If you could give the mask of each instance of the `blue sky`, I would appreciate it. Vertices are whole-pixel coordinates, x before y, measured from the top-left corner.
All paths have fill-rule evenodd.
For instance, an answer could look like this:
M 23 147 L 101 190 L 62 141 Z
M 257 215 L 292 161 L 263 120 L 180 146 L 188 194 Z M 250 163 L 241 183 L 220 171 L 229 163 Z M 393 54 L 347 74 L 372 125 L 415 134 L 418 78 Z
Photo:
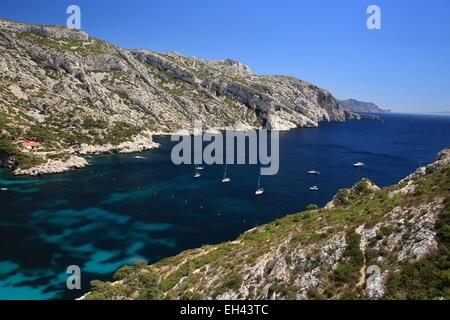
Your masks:
M 351 98 L 375 102 L 381 106 L 401 112 L 421 112 L 450 111 L 450 0 L 386 0 L 320 0 L 312 1 L 290 0 L 146 0 L 95 0 L 57 0 L 1 0 L 0 5 L 0 17 L 24 22 L 63 25 L 67 19 L 66 9 L 69 4 L 78 4 L 82 11 L 82 29 L 92 35 L 127 48 L 145 48 L 158 51 L 173 51 L 206 59 L 234 58 L 248 65 L 255 73 L 292 75 L 327 89 L 340 99 Z M 373 3 L 380 6 L 382 14 L 382 30 L 367 30 L 366 25 L 366 8 Z

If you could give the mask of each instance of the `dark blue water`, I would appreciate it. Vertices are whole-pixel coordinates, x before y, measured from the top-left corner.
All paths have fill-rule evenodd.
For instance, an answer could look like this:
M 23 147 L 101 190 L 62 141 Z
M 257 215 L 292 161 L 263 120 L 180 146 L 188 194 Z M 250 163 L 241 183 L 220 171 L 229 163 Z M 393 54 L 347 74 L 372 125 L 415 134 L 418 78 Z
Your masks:
M 200 180 L 192 180 L 193 168 L 189 166 L 174 166 L 170 160 L 171 143 L 167 137 L 158 138 L 163 148 L 144 153 L 148 160 L 135 160 L 133 155 L 113 155 L 94 158 L 92 167 L 63 175 L 35 178 L 15 178 L 4 170 L 0 171 L 0 186 L 7 186 L 10 191 L 0 192 L 0 299 L 32 299 L 73 298 L 81 295 L 89 289 L 89 281 L 93 279 L 109 280 L 116 269 L 138 258 L 143 258 L 151 262 L 176 254 L 185 249 L 231 240 L 245 230 L 291 213 L 302 211 L 310 203 L 324 205 L 341 188 L 349 186 L 367 176 L 381 186 L 393 184 L 420 166 L 433 160 L 437 152 L 450 144 L 450 117 L 393 114 L 382 116 L 382 121 L 356 121 L 344 123 L 325 123 L 316 129 L 300 129 L 280 134 L 280 170 L 277 176 L 261 178 L 266 194 L 257 198 L 254 194 L 260 169 L 256 166 L 229 166 L 229 173 L 233 181 L 227 185 L 221 183 L 223 166 L 207 167 Z M 79 292 L 66 290 L 66 268 L 70 265 L 79 265 L 82 270 L 83 289 Z M 306 172 L 313 167 L 323 173 L 317 177 L 309 177 Z M 358 160 L 368 164 L 364 169 L 353 169 L 352 164 Z M 319 185 L 320 191 L 314 194 L 308 190 L 313 185 Z

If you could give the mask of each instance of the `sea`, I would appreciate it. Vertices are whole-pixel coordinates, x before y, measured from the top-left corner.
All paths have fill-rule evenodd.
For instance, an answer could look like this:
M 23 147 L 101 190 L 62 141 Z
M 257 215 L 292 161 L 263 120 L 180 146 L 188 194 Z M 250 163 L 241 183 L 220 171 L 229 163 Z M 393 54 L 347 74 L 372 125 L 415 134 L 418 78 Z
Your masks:
M 136 159 L 134 155 L 107 155 L 91 157 L 92 166 L 65 174 L 39 177 L 15 177 L 5 169 L 0 169 L 0 187 L 8 189 L 0 192 L 0 299 L 75 299 L 89 291 L 91 280 L 110 280 L 117 269 L 138 259 L 152 263 L 191 248 L 233 240 L 242 232 L 290 214 L 301 212 L 310 204 L 324 205 L 342 188 L 349 187 L 366 176 L 382 187 L 394 184 L 421 166 L 433 161 L 440 150 L 450 146 L 450 116 L 433 115 L 381 114 L 379 121 L 350 121 L 342 123 L 321 123 L 320 127 L 299 129 L 280 133 L 279 170 L 277 175 L 260 177 L 265 193 L 255 197 L 260 165 L 230 165 L 227 170 L 231 183 L 221 183 L 224 173 L 224 165 L 205 166 L 200 179 L 193 179 L 195 169 L 193 165 L 174 165 L 170 158 L 174 143 L 168 136 L 155 137 L 162 147 L 139 154 L 145 159 Z M 79 266 L 81 273 L 81 289 L 68 290 L 67 283 L 69 266 Z M 311 176 L 306 172 L 312 169 L 320 171 L 321 175 Z M 354 168 L 353 164 L 360 161 L 366 164 L 364 168 Z M 320 190 L 312 193 L 311 186 L 317 186 Z

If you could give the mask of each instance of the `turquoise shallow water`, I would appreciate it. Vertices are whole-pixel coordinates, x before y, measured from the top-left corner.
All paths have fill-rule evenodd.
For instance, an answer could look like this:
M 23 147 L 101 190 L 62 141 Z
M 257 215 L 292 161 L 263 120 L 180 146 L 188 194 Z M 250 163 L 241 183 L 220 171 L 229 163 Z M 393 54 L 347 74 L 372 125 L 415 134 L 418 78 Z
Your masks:
M 62 175 L 33 178 L 12 176 L 5 170 L 0 171 L 0 186 L 9 188 L 8 192 L 0 192 L 0 299 L 72 299 L 86 292 L 92 279 L 109 280 L 116 269 L 138 258 L 153 262 L 186 249 L 233 239 L 243 231 L 291 213 L 302 211 L 310 203 L 324 205 L 340 188 L 349 186 L 366 176 L 382 186 L 393 184 L 420 166 L 433 160 L 437 152 L 450 144 L 450 117 L 393 114 L 382 116 L 382 121 L 368 121 L 325 124 L 315 129 L 300 129 L 280 134 L 280 171 L 278 175 L 261 179 L 267 193 L 257 199 L 254 195 L 259 170 L 258 166 L 229 166 L 232 182 L 226 185 L 222 184 L 223 166 L 206 167 L 200 180 L 192 180 L 193 166 L 174 166 L 170 160 L 171 141 L 166 137 L 157 138 L 163 148 L 143 153 L 147 160 L 136 160 L 133 155 L 112 155 L 92 158 L 94 166 Z M 82 290 L 70 291 L 66 289 L 66 267 L 75 264 L 82 268 Z M 306 173 L 312 166 L 323 173 L 317 177 L 309 177 Z M 361 170 L 352 168 L 352 163 L 362 161 L 368 165 Z M 321 190 L 312 194 L 308 188 L 317 184 Z

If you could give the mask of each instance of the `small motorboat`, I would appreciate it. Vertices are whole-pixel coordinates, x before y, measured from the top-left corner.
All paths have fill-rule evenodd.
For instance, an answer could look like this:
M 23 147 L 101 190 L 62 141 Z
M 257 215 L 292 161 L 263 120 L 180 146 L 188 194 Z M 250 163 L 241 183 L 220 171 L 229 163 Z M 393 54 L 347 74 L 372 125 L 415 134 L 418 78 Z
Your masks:
M 142 156 L 135 156 L 134 159 L 141 160 L 145 160 L 148 159 Z
M 312 191 L 319 191 L 319 188 L 316 186 L 314 186 L 309 189 Z
M 222 179 L 222 183 L 228 183 L 232 180 L 227 176 L 227 166 L 226 164 L 225 169 L 224 178 Z
M 1 189 L 0 187 L 0 191 L 8 191 L 8 188 L 4 187 L 2 187 Z
M 195 179 L 197 179 L 201 177 L 201 175 L 198 169 L 197 168 L 194 176 Z
M 202 166 L 199 166 L 198 165 L 197 170 L 203 170 L 206 169 Z
M 259 176 L 258 184 L 255 194 L 256 195 L 258 196 L 263 194 L 264 192 L 264 188 L 261 187 L 261 182 L 260 184 L 261 180 L 260 182 L 261 178 L 261 176 Z
M 362 162 L 356 162 L 358 163 L 354 163 L 353 166 L 356 168 L 360 168 L 365 166 L 366 165 Z
M 307 172 L 309 173 L 307 174 L 312 175 L 320 175 L 320 172 L 315 170 L 311 170 Z

